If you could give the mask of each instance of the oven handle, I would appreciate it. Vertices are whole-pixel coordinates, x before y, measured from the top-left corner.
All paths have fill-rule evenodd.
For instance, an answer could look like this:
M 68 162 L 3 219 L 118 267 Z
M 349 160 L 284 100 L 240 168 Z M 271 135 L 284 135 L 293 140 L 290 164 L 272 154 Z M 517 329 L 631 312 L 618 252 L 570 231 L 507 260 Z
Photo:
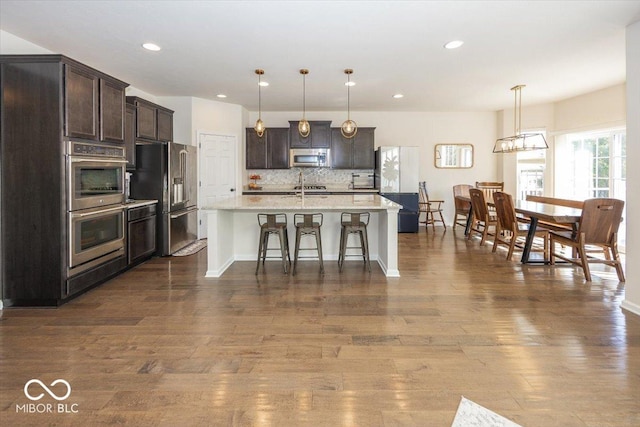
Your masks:
M 69 157 L 71 162 L 89 162 L 110 163 L 121 163 L 126 164 L 128 160 L 124 159 L 106 159 L 88 158 L 71 156 Z
M 72 218 L 73 217 L 81 218 L 98 215 L 110 212 L 121 211 L 122 211 L 126 208 L 123 206 L 120 206 L 112 208 L 106 209 L 84 213 L 70 212 Z

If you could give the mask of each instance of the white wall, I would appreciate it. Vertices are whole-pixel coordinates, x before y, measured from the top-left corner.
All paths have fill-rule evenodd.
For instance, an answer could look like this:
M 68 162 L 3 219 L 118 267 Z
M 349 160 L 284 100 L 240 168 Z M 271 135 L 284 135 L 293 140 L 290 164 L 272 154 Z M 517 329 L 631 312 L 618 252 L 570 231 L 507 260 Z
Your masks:
M 640 21 L 627 28 L 626 49 L 627 71 L 626 97 L 627 121 L 627 165 L 633 165 L 640 164 Z M 625 298 L 622 307 L 640 315 L 640 266 L 637 262 L 640 258 L 640 194 L 636 191 L 628 191 L 626 196 L 627 204 L 627 215 L 630 220 L 625 222 L 627 236 L 626 271 Z M 635 185 L 640 182 L 640 168 L 627 167 L 627 182 L 632 184 L 626 187 L 637 189 Z
M 477 181 L 490 181 L 498 178 L 496 171 L 497 157 L 492 151 L 496 136 L 496 114 L 492 112 L 402 112 L 373 112 L 351 111 L 351 117 L 361 127 L 375 127 L 375 146 L 418 146 L 420 150 L 420 179 L 427 182 L 431 199 L 445 199 L 445 216 L 448 223 L 452 222 L 454 208 L 453 203 L 452 188 L 454 184 L 468 183 L 473 184 Z M 474 145 L 474 167 L 470 169 L 437 169 L 434 165 L 434 148 L 437 143 L 469 143 Z M 301 116 L 301 111 L 285 112 L 263 112 L 262 118 L 267 127 L 289 127 L 288 120 L 297 121 Z M 307 120 L 332 120 L 332 127 L 338 127 L 346 118 L 346 112 L 314 112 L 306 113 Z M 251 112 L 245 125 L 252 128 L 257 118 L 257 112 Z
M 623 126 L 626 118 L 625 97 L 625 83 L 615 86 L 572 98 L 560 101 L 555 104 L 555 119 L 554 132 L 559 133 L 568 133 Z
M 0 30 L 0 54 L 52 54 L 54 53 L 40 46 L 34 44 L 5 31 Z
M 154 102 L 162 106 L 174 111 L 173 118 L 173 141 L 179 143 L 189 145 L 196 145 L 195 139 L 192 135 L 192 97 L 158 97 Z

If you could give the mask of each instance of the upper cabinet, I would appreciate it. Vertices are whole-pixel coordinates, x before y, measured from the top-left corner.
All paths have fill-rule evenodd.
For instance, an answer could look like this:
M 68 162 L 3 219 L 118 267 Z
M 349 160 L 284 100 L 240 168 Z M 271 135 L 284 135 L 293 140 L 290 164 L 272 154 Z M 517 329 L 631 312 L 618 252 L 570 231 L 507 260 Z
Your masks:
M 126 97 L 126 102 L 136 106 L 136 123 L 135 125 L 136 139 L 165 142 L 173 140 L 173 111 L 166 108 L 137 97 Z
M 64 64 L 65 136 L 100 141 L 123 143 L 124 139 L 125 90 L 127 84 L 97 72 L 88 67 L 83 67 L 79 65 Z
M 304 138 L 301 136 L 298 130 L 298 125 L 299 121 L 289 121 L 290 125 L 289 130 L 289 138 L 290 148 L 330 148 L 331 142 L 331 121 L 310 121 L 310 133 L 308 137 Z
M 135 147 L 136 133 L 136 109 L 134 105 L 130 104 L 126 104 L 125 119 L 125 149 L 127 164 L 127 169 L 135 169 L 136 163 L 135 159 L 136 153 Z
M 374 134 L 375 128 L 370 127 L 368 128 L 359 128 L 354 138 L 348 139 L 343 137 L 339 128 L 331 128 L 331 164 L 334 169 L 375 169 L 375 141 Z
M 157 139 L 161 141 L 173 141 L 173 111 L 158 107 L 157 110 Z
M 285 169 L 289 168 L 289 128 L 267 128 L 262 137 L 258 136 L 253 128 L 246 128 L 246 169 Z

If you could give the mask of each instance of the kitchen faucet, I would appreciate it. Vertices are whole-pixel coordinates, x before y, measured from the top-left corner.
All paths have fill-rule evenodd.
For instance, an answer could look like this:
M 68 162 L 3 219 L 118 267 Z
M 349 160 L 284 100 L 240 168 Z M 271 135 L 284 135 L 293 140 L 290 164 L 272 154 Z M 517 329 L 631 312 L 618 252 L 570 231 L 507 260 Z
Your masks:
M 299 176 L 299 182 L 301 193 L 301 197 L 304 198 L 304 176 L 302 171 L 300 171 Z

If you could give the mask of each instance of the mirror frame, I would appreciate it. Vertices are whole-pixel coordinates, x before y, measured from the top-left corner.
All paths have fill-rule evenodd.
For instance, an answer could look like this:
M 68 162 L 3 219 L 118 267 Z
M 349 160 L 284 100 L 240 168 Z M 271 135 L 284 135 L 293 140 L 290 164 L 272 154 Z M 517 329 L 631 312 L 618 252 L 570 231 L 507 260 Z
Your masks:
M 456 144 L 436 144 L 434 148 L 434 165 L 436 168 L 453 169 L 463 169 L 472 168 L 474 165 L 474 148 L 473 144 L 454 143 Z M 470 165 L 458 165 L 454 164 L 450 165 L 444 164 L 442 160 L 441 150 L 446 147 L 451 147 L 456 148 L 461 151 L 463 148 L 470 149 L 471 153 Z

